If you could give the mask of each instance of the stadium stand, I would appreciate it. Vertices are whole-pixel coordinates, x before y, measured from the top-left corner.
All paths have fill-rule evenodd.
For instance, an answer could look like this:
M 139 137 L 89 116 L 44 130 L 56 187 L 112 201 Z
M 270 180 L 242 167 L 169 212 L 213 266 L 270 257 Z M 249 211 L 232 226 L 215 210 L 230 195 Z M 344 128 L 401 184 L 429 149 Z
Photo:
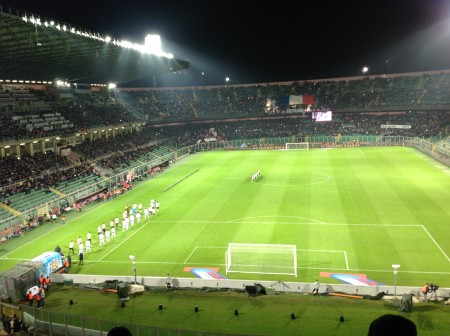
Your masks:
M 10 90 L 6 85 L 0 89 L 0 123 L 2 142 L 28 139 L 28 145 L 3 149 L 0 165 L 1 200 L 5 207 L 0 209 L 0 220 L 10 217 L 12 211 L 24 211 L 43 202 L 53 201 L 88 185 L 101 181 L 101 177 L 125 173 L 146 163 L 157 162 L 177 148 L 213 141 L 218 142 L 245 139 L 324 136 L 338 137 L 355 135 L 416 137 L 430 139 L 444 139 L 449 130 L 450 95 L 447 93 L 450 79 L 450 73 L 440 73 L 400 75 L 284 83 L 268 83 L 255 85 L 205 88 L 132 89 L 80 91 L 50 87 L 44 92 L 33 90 Z M 311 110 L 332 109 L 334 119 L 330 122 L 315 122 L 311 120 Z M 282 98 L 290 95 L 315 97 L 312 104 L 281 105 Z M 449 145 L 448 139 L 435 143 L 434 149 L 447 154 Z M 48 145 L 42 140 L 52 134 L 63 137 Z M 60 156 L 59 148 L 71 149 Z M 384 127 L 387 125 L 407 125 L 408 127 Z M 37 144 L 30 144 L 33 139 L 41 139 Z M 267 109 L 268 101 L 273 105 Z

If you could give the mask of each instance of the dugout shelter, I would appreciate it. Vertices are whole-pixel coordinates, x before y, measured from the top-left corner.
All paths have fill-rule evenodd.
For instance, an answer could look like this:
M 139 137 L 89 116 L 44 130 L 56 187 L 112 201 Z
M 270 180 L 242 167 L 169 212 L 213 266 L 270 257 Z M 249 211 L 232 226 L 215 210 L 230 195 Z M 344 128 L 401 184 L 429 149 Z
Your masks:
M 28 289 L 36 284 L 37 280 L 37 276 L 36 269 L 29 265 L 22 265 L 20 264 L 0 274 L 0 297 L 1 301 L 10 302 L 18 302 L 25 297 L 25 294 Z

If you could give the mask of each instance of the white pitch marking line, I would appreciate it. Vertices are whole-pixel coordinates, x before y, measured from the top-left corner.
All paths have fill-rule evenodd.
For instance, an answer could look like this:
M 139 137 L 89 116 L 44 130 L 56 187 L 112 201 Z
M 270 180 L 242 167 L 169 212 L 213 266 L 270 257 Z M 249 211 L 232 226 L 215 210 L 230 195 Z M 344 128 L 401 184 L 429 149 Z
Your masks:
M 37 241 L 54 232 L 63 228 L 65 226 L 63 225 L 60 226 L 55 228 L 51 230 L 44 234 L 40 235 L 26 243 L 11 251 L 2 256 L 0 259 L 8 259 L 8 255 L 20 250 L 25 247 Z M 87 215 L 92 211 L 103 204 L 103 203 L 99 205 L 95 205 L 86 212 L 85 212 L 75 219 L 76 220 Z M 72 221 L 69 221 L 65 223 L 68 223 Z M 40 227 L 36 228 L 39 229 L 39 228 Z
M 345 251 L 339 250 L 320 250 L 304 249 L 297 249 L 297 251 L 308 252 L 317 252 L 334 253 L 345 253 Z
M 101 257 L 98 261 L 100 261 L 104 259 L 106 257 L 111 253 L 114 251 L 124 243 L 130 238 L 132 237 L 147 225 L 147 224 L 151 222 L 148 219 L 147 223 L 145 223 L 137 230 L 122 240 L 118 245 L 113 248 L 107 253 Z
M 196 251 L 198 246 L 196 246 L 185 260 L 183 263 L 184 264 L 186 264 L 190 258 L 195 252 Z
M 347 270 L 349 270 L 349 265 L 346 251 L 343 251 L 345 259 L 346 267 Z
M 392 270 L 365 269 L 351 268 L 344 268 L 330 267 L 326 268 L 322 267 L 310 267 L 298 266 L 297 269 L 321 270 L 322 271 L 326 270 L 339 271 L 363 272 L 368 273 L 372 273 L 376 272 L 381 273 L 392 273 Z M 139 261 L 138 264 L 145 264 L 178 265 L 194 265 L 198 266 L 198 263 L 188 263 L 161 261 Z M 410 271 L 398 271 L 407 274 L 416 274 L 439 275 L 450 275 L 450 272 L 440 272 L 422 271 L 412 270 Z M 92 260 L 88 260 L 87 263 L 93 263 L 97 262 L 104 263 L 117 264 L 128 263 L 128 261 L 118 260 L 117 261 L 109 260 L 98 261 Z M 211 263 L 212 266 L 217 267 L 217 265 L 222 266 L 226 265 L 222 263 Z M 22 260 L 24 259 L 18 258 L 14 258 L 14 260 Z
M 240 218 L 228 221 L 231 223 L 235 222 L 239 223 L 243 223 L 242 221 L 244 220 L 260 218 L 287 218 L 295 220 L 304 220 L 310 222 L 324 223 L 324 222 L 308 218 L 301 217 L 297 216 L 254 216 L 252 217 L 248 217 Z
M 436 241 L 425 227 L 424 225 L 421 225 L 423 229 L 430 238 L 434 243 L 436 246 L 441 252 L 450 264 L 450 259 L 444 251 Z
M 387 227 L 421 227 L 421 224 L 390 224 L 368 223 L 355 223 L 351 224 L 347 223 L 328 223 L 316 221 L 317 222 L 286 222 L 248 221 L 237 221 L 239 220 L 225 221 L 203 221 L 187 220 L 183 221 L 177 220 L 159 220 L 158 222 L 174 223 L 178 224 L 187 223 L 197 223 L 202 224 L 206 223 L 217 224 L 265 224 L 288 225 L 315 225 L 344 226 L 367 226 L 380 227 L 378 226 Z

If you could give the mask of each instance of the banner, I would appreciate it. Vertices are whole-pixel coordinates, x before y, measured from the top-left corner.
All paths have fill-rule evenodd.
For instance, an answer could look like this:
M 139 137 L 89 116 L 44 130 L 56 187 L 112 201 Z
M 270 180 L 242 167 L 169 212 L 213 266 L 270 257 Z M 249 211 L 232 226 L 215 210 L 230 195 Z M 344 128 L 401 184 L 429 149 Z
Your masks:
M 385 129 L 389 128 L 402 129 L 411 129 L 411 125 L 381 125 L 381 128 L 385 128 Z
M 305 112 L 305 109 L 296 108 L 294 109 L 288 108 L 287 111 L 287 113 L 298 113 Z

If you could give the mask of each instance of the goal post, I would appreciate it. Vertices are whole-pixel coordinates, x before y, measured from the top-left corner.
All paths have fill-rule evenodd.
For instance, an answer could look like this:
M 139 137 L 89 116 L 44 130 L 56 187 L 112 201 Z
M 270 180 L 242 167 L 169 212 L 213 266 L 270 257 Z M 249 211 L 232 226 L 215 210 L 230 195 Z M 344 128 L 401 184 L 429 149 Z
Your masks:
M 226 274 L 235 272 L 236 273 L 274 274 L 281 274 L 297 276 L 297 249 L 296 245 L 273 244 L 255 244 L 229 243 L 228 248 L 225 253 Z
M 285 149 L 288 150 L 309 150 L 309 142 L 302 142 L 298 143 L 288 143 L 284 144 L 286 145 Z

